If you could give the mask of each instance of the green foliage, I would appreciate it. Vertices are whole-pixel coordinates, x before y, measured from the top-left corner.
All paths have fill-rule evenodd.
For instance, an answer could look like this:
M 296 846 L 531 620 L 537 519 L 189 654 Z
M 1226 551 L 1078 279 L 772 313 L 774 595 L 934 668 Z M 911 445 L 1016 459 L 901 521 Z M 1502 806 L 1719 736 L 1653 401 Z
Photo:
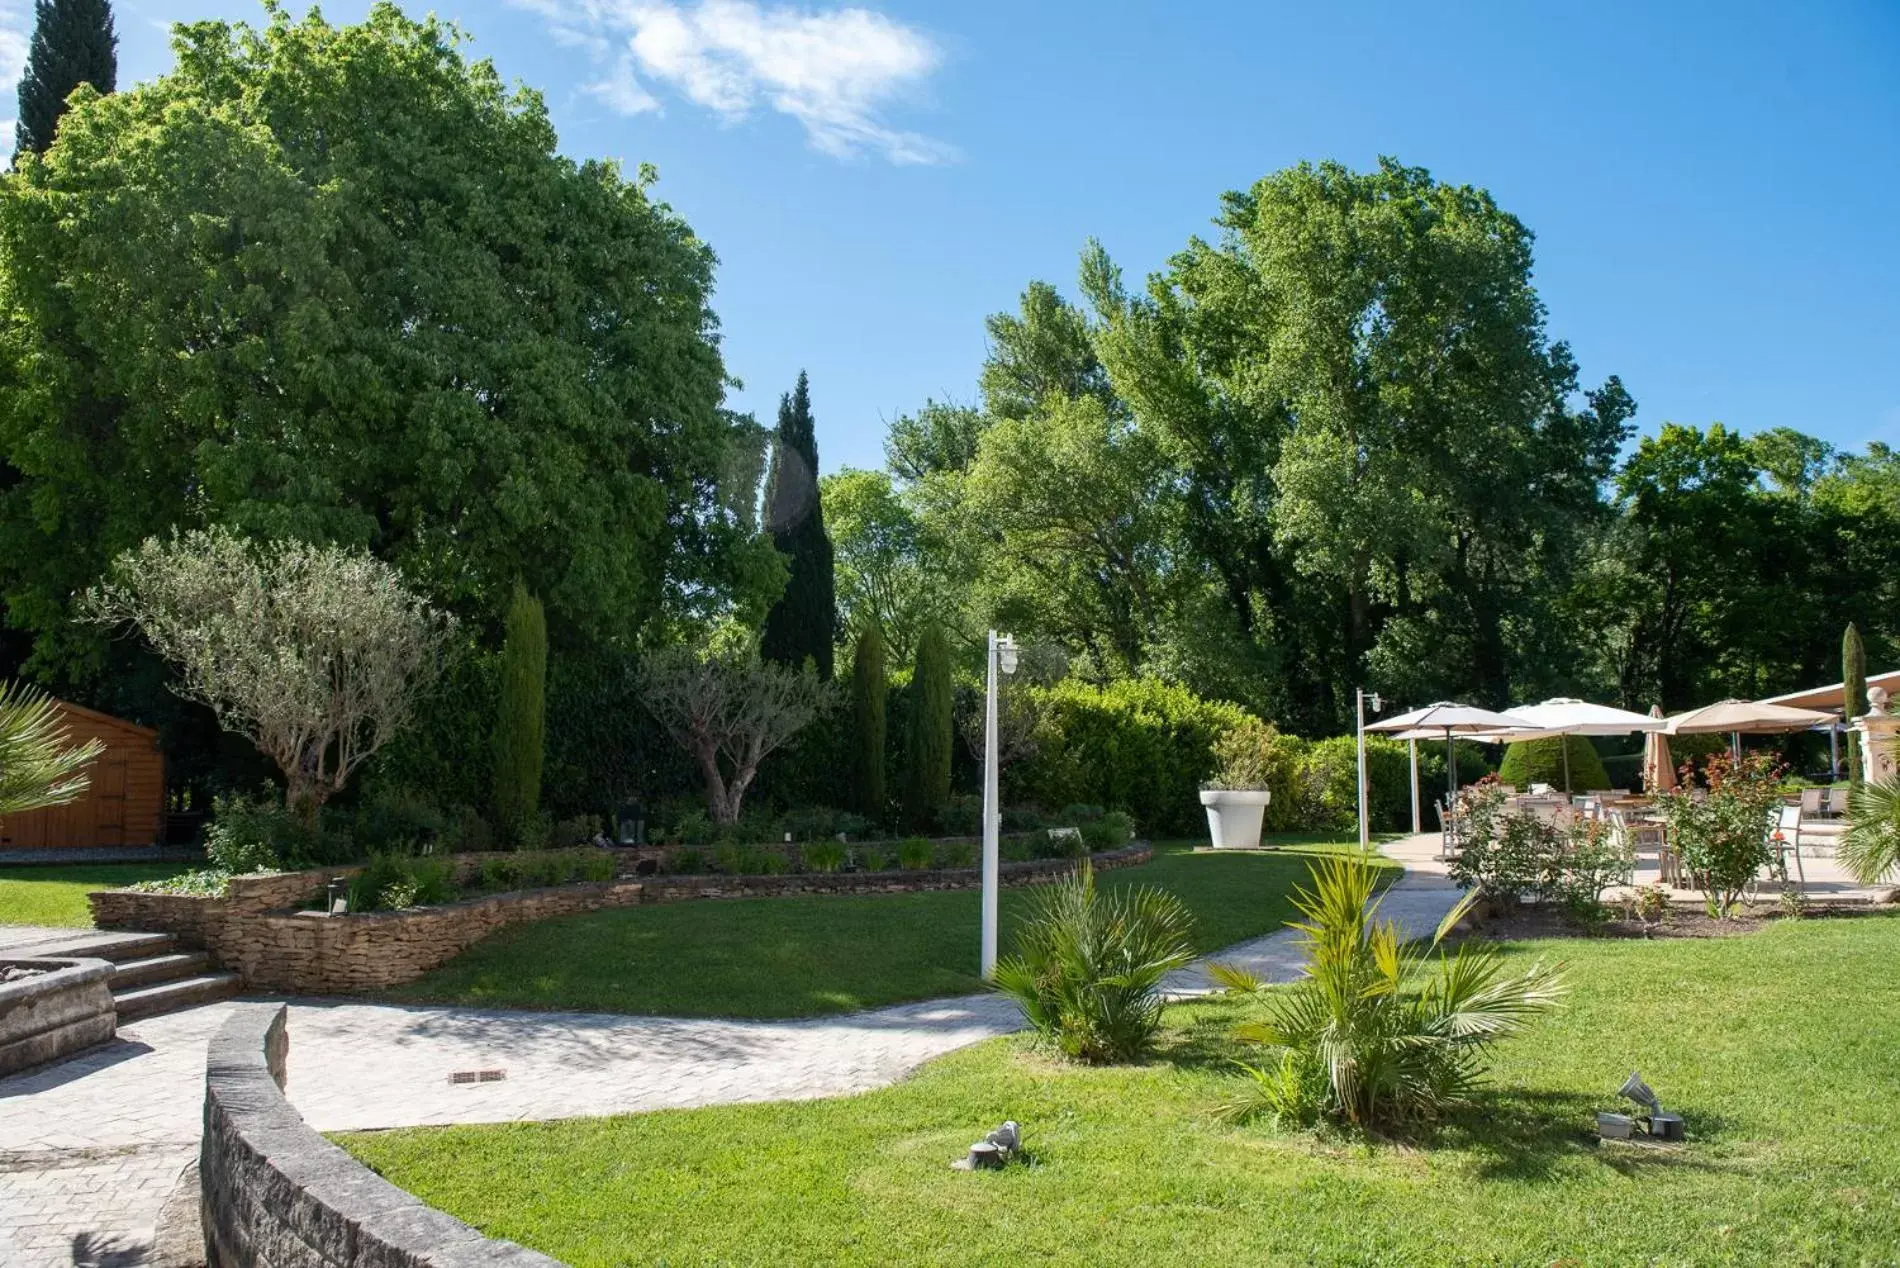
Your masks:
M 137 892 L 168 894 L 194 897 L 219 898 L 224 896 L 233 873 L 220 867 L 185 871 L 168 877 L 137 881 L 125 887 Z
M 551 842 L 556 849 L 577 847 L 591 844 L 594 838 L 602 832 L 601 820 L 595 815 L 581 814 L 556 821 L 552 824 L 550 835 Z
M 113 555 L 175 525 L 226 524 L 251 535 L 349 543 L 396 564 L 432 599 L 488 624 L 500 619 L 517 578 L 545 601 L 555 627 L 591 641 L 629 640 L 651 620 L 731 607 L 754 620 L 780 583 L 784 566 L 711 496 L 741 429 L 721 407 L 726 378 L 709 303 L 713 253 L 650 189 L 651 174 L 563 156 L 540 94 L 508 86 L 489 62 L 468 60 L 451 25 L 378 3 L 358 26 L 272 9 L 263 28 L 209 21 L 177 28 L 175 69 L 125 92 L 77 100 L 48 153 L 0 184 L 0 450 L 18 473 L 0 499 L 0 581 L 12 620 L 35 632 L 40 661 L 80 669 L 97 650 L 67 626 L 69 596 L 94 582 Z
M 348 894 L 348 907 L 351 912 L 391 911 L 447 903 L 457 898 L 453 866 L 446 860 L 434 857 L 380 854 L 372 856 L 364 870 L 351 879 Z
M 926 838 L 913 836 L 898 843 L 896 854 L 899 866 L 906 870 L 918 870 L 929 869 L 935 864 L 936 850 L 932 842 Z
M 936 866 L 948 869 L 968 869 L 976 866 L 979 858 L 979 847 L 977 843 L 968 841 L 950 841 L 944 843 L 937 851 Z M 1001 852 L 999 840 L 999 857 Z
M 1850 798 L 1850 823 L 1838 849 L 1840 860 L 1862 885 L 1876 885 L 1884 879 L 1900 880 L 1900 786 L 1872 779 L 1855 787 Z
M 1702 771 L 1708 794 L 1698 799 L 1688 783 L 1661 795 L 1656 802 L 1674 845 L 1697 887 L 1705 891 L 1713 915 L 1726 920 L 1743 892 L 1775 857 L 1769 843 L 1773 815 L 1781 800 L 1774 761 L 1765 754 L 1747 754 L 1737 763 L 1724 751 L 1707 758 Z
M 671 857 L 669 871 L 676 874 L 689 875 L 700 874 L 708 871 L 708 862 L 701 850 L 695 847 L 688 847 L 677 850 Z
M 1071 877 L 1042 888 L 1016 935 L 1016 953 L 996 963 L 995 987 L 1018 1001 L 1031 1025 L 1068 1057 L 1092 1063 L 1134 1060 L 1150 1047 L 1161 1020 L 1160 984 L 1167 974 L 1193 960 L 1192 914 L 1176 896 L 1155 887 L 1098 889 L 1092 869 L 1085 861 Z
M 1084 844 L 1091 852 L 1117 849 L 1133 840 L 1135 833 L 1134 819 L 1126 813 L 1118 810 L 1107 812 L 1094 820 L 1082 825 L 1080 832 Z
M 618 862 L 609 851 L 587 848 L 570 848 L 545 851 L 522 851 L 506 856 L 483 860 L 479 876 L 479 887 L 490 892 L 551 887 L 580 881 L 602 882 L 614 879 Z
M 111 94 L 116 87 L 117 39 L 109 0 L 36 0 L 34 30 L 18 85 L 18 117 L 16 125 L 16 164 L 30 154 L 42 154 L 53 144 L 60 118 L 66 113 L 68 97 L 83 83 L 99 94 Z
M 886 672 L 884 639 L 877 624 L 866 622 L 856 638 L 852 670 L 852 694 L 855 747 L 855 790 L 859 812 L 872 819 L 881 820 L 889 810 L 886 791 L 887 751 L 887 709 L 888 681 Z
M 835 873 L 841 871 L 848 859 L 848 848 L 840 841 L 817 841 L 803 848 L 801 854 L 804 866 L 811 871 L 821 873 Z
M 810 660 L 822 681 L 832 678 L 837 619 L 833 549 L 825 528 L 816 439 L 806 374 L 801 371 L 793 392 L 782 396 L 765 503 L 765 526 L 776 549 L 787 559 L 788 576 L 784 592 L 766 615 L 760 650 L 765 659 L 799 670 Z
M 82 795 L 90 782 L 84 770 L 105 748 L 97 739 L 72 745 L 66 729 L 61 725 L 57 702 L 43 692 L 24 685 L 0 680 L 0 816 L 66 804 Z
M 493 732 L 493 805 L 497 824 L 512 841 L 522 841 L 527 826 L 540 811 L 546 720 L 547 627 L 542 604 L 517 582 L 506 616 L 500 667 L 500 685 Z
M 931 826 L 949 798 L 954 721 L 954 700 L 948 642 L 941 627 L 932 625 L 920 637 L 911 687 L 910 725 L 906 753 L 905 813 L 911 824 L 922 829 Z
M 1579 792 L 1611 788 L 1609 777 L 1594 746 L 1586 736 L 1570 735 L 1509 743 L 1498 773 L 1501 782 L 1524 790 L 1539 782 L 1559 790 Z M 1566 748 L 1568 755 L 1568 784 L 1566 780 Z
M 1559 970 L 1539 962 L 1514 977 L 1500 948 L 1470 940 L 1433 961 L 1392 922 L 1378 918 L 1377 874 L 1363 858 L 1341 855 L 1313 864 L 1310 887 L 1295 892 L 1306 971 L 1295 983 L 1268 996 L 1266 1018 L 1240 1027 L 1235 1037 L 1267 1048 L 1267 1061 L 1249 1068 L 1253 1080 L 1240 1098 L 1225 1108 L 1236 1119 L 1262 1114 L 1290 1123 L 1325 1119 L 1371 1130 L 1429 1122 L 1468 1102 L 1482 1080 L 1487 1049 L 1560 1001 L 1565 988 Z M 1463 911 L 1463 904 L 1449 915 L 1429 944 L 1433 951 Z
M 1858 785 L 1863 781 L 1863 762 L 1859 733 L 1851 727 L 1852 722 L 1866 711 L 1866 652 L 1857 625 L 1849 621 L 1843 634 L 1842 649 L 1843 719 L 1849 726 L 1847 741 L 1850 783 Z
M 351 836 L 332 820 L 313 823 L 289 809 L 268 785 L 258 795 L 230 794 L 214 798 L 212 820 L 204 832 L 206 857 L 214 868 L 237 874 L 262 871 L 297 870 L 346 862 L 358 856 L 358 849 Z
M 1096 686 L 1069 679 L 1048 687 L 1018 687 L 1037 696 L 1038 728 L 1034 753 L 1006 770 L 1009 800 L 1033 799 L 1045 806 L 1084 801 L 1126 809 L 1154 835 L 1196 834 L 1204 821 L 1197 794 L 1215 769 L 1214 740 L 1243 722 L 1247 715 L 1236 706 L 1201 699 L 1187 688 L 1153 679 L 1132 679 Z
M 1601 895 L 1608 887 L 1632 882 L 1634 861 L 1602 822 L 1579 821 L 1560 827 L 1526 811 L 1508 809 L 1501 784 L 1489 781 L 1461 790 L 1459 804 L 1466 823 L 1461 853 L 1449 866 L 1453 881 L 1507 908 L 1526 899 L 1558 906 L 1583 921 L 1594 921 L 1603 914 Z
M 878 873 L 887 870 L 891 861 L 888 852 L 879 846 L 867 845 L 856 847 L 853 852 L 857 867 L 861 871 L 868 873 Z
M 406 785 L 379 783 L 363 797 L 351 819 L 350 835 L 357 848 L 373 853 L 417 853 L 439 844 L 452 848 L 477 848 L 460 844 L 458 831 L 451 828 L 451 822 L 427 794 Z M 456 828 L 463 826 L 458 818 Z

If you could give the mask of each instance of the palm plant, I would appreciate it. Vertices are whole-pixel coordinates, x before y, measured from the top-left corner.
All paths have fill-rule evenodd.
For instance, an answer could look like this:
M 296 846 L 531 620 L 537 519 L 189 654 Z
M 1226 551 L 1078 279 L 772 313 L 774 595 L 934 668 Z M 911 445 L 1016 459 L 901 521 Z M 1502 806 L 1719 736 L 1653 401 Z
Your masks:
M 1324 1118 L 1369 1128 L 1429 1120 L 1466 1101 L 1482 1081 L 1485 1050 L 1559 1002 L 1565 988 L 1559 968 L 1539 962 L 1520 975 L 1511 975 L 1498 949 L 1466 942 L 1450 953 L 1438 946 L 1476 898 L 1471 894 L 1448 914 L 1427 946 L 1409 944 L 1394 922 L 1378 919 L 1377 873 L 1366 858 L 1339 855 L 1311 865 L 1313 889 L 1297 888 L 1294 897 L 1306 959 L 1303 978 L 1286 989 L 1269 993 L 1266 1018 L 1239 1027 L 1236 1038 L 1268 1047 L 1273 1060 L 1244 1067 L 1252 1078 L 1246 1093 L 1224 1110 L 1236 1120 L 1258 1115 L 1303 1122 Z
M 996 964 L 994 986 L 1018 1000 L 1032 1026 L 1066 1055 L 1091 1063 L 1134 1059 L 1150 1048 L 1160 1022 L 1163 1001 L 1158 989 L 1165 975 L 1193 960 L 1190 913 L 1175 895 L 1153 887 L 1099 891 L 1091 867 L 1085 861 L 1077 871 L 1042 891 L 1016 937 L 1017 953 Z
M 65 728 L 61 726 L 56 702 L 44 693 L 22 684 L 0 682 L 0 816 L 70 803 L 83 793 L 88 783 L 82 769 L 103 751 L 103 745 L 95 739 L 74 747 Z
M 1873 885 L 1890 875 L 1900 878 L 1900 785 L 1870 780 L 1855 787 L 1850 796 L 1851 822 L 1840 843 L 1839 858 L 1862 885 Z

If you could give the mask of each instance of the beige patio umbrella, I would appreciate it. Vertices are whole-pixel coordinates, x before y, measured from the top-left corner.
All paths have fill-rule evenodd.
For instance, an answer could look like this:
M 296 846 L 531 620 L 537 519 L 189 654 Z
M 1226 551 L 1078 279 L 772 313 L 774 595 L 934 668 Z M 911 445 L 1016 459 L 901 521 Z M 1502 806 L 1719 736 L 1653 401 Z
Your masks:
M 1523 725 L 1516 719 L 1485 709 L 1448 702 L 1437 702 L 1421 708 L 1365 726 L 1364 731 L 1398 735 L 1405 738 L 1444 738 L 1447 750 L 1448 793 L 1455 800 L 1456 788 L 1456 758 L 1453 735 L 1476 735 L 1521 730 Z
M 1643 769 L 1644 792 L 1652 796 L 1673 789 L 1677 781 L 1668 739 L 1664 729 L 1660 727 L 1645 734 Z M 1661 720 L 1663 716 L 1659 705 L 1651 707 L 1650 715 L 1652 719 Z
M 1833 715 L 1806 709 L 1735 699 L 1729 699 L 1669 717 L 1666 732 L 1671 735 L 1718 733 L 1730 733 L 1732 752 L 1739 756 L 1741 734 L 1786 734 L 1834 723 Z

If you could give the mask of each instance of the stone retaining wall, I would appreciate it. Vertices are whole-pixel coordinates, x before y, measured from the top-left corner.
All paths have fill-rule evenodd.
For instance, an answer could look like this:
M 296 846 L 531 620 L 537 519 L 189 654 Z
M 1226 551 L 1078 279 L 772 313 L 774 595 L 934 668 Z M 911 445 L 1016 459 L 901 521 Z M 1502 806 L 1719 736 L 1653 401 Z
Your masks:
M 101 958 L 0 958 L 0 965 L 33 970 L 26 977 L 0 984 L 0 1077 L 31 1068 L 111 1040 L 116 1033 L 116 1012 L 110 988 L 112 965 Z
M 89 896 L 99 927 L 172 933 L 209 951 L 223 966 L 240 974 L 249 989 L 293 993 L 324 994 L 373 991 L 411 981 L 503 927 L 564 915 L 646 903 L 814 894 L 868 894 L 968 889 L 980 886 L 980 869 L 939 869 L 870 873 L 805 873 L 750 876 L 684 875 L 574 883 L 551 888 L 489 895 L 434 907 L 334 916 L 286 908 L 322 890 L 329 880 L 357 869 L 332 869 L 275 876 L 234 878 L 224 899 L 106 891 Z M 1009 886 L 1042 883 L 1070 872 L 1075 860 L 1053 859 L 1002 863 L 1000 881 Z M 1141 863 L 1153 857 L 1150 846 L 1137 844 L 1091 856 L 1094 867 L 1104 870 Z M 472 873 L 487 855 L 458 859 L 458 873 Z
M 282 1004 L 239 1004 L 208 1046 L 200 1168 L 205 1251 L 208 1268 L 339 1268 L 371 1264 L 387 1268 L 558 1268 L 560 1262 L 509 1242 L 490 1239 L 387 1182 L 309 1128 L 283 1095 L 288 1053 L 286 1010 Z

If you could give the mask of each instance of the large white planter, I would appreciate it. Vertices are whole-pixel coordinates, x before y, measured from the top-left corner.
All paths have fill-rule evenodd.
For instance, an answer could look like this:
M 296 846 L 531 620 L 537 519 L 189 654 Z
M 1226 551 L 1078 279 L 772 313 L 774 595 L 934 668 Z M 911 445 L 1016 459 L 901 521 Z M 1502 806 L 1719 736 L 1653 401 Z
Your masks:
M 1266 789 L 1205 789 L 1200 792 L 1200 799 L 1206 811 L 1213 848 L 1251 849 L 1260 847 L 1264 813 L 1271 797 Z

